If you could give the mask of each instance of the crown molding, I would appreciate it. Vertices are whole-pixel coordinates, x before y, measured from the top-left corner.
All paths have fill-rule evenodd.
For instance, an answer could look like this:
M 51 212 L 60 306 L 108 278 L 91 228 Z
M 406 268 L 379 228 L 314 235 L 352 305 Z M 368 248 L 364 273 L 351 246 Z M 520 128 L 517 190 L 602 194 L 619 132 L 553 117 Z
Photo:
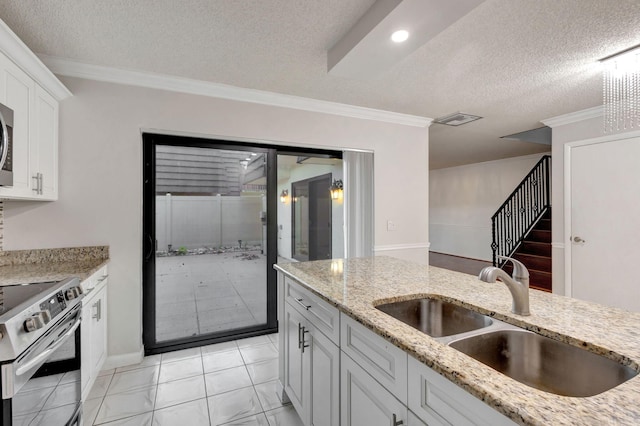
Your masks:
M 45 65 L 17 36 L 1 19 L 0 22 L 0 51 L 4 54 L 32 78 L 48 92 L 49 92 L 58 102 L 73 95 Z
M 597 106 L 595 107 L 570 113 L 542 120 L 540 120 L 542 123 L 552 128 L 582 121 L 593 118 L 602 117 L 604 113 L 603 106 Z
M 265 91 L 238 87 L 229 85 L 166 75 L 114 68 L 83 63 L 46 55 L 39 55 L 40 59 L 56 74 L 66 76 L 120 84 L 192 94 L 232 100 L 335 115 L 419 127 L 428 127 L 433 119 L 424 117 L 368 108 Z

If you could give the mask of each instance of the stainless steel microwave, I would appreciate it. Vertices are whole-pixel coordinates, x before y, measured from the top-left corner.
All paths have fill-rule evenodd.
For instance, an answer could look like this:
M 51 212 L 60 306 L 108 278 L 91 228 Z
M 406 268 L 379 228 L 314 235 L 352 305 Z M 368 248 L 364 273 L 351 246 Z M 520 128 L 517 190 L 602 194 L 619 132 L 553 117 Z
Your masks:
M 14 115 L 13 110 L 0 103 L 0 186 L 13 186 L 13 123 Z

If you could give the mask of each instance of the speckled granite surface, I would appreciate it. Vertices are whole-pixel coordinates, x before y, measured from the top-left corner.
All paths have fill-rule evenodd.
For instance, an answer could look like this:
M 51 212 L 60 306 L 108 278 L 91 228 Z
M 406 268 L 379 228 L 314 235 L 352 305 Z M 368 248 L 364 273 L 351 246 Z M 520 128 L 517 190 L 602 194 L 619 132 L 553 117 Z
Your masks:
M 517 326 L 599 353 L 628 365 L 637 371 L 640 369 L 640 314 L 625 311 L 534 290 L 530 291 L 531 316 L 523 317 L 511 313 L 511 295 L 503 283 L 484 283 L 474 276 L 433 267 L 424 266 L 383 256 L 342 261 L 323 261 L 283 264 L 276 265 L 277 269 L 295 278 L 312 291 L 472 394 L 519 424 L 536 425 L 640 425 L 640 375 L 611 390 L 592 397 L 580 398 L 558 396 L 526 386 L 443 344 L 374 308 L 376 304 L 411 298 L 417 295 L 437 295 Z M 343 262 L 342 267 L 332 267 L 332 262 Z
M 92 247 L 80 247 L 53 249 L 23 250 L 13 251 L 0 251 L 0 285 L 8 285 L 61 280 L 70 277 L 78 277 L 82 281 L 108 262 L 109 256 L 108 246 L 94 246 Z

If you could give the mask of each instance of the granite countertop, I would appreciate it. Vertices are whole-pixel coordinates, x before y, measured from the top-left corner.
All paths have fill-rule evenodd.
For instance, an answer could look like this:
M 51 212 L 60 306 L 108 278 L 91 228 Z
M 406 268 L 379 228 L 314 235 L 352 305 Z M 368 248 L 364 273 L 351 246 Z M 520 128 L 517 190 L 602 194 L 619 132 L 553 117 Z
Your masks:
M 53 281 L 59 281 L 71 277 L 77 277 L 83 281 L 103 266 L 109 261 L 108 247 L 104 246 L 78 247 L 70 248 L 9 251 L 0 252 L 0 286 Z
M 517 423 L 528 425 L 640 425 L 640 374 L 615 388 L 595 396 L 582 398 L 560 396 L 535 389 L 514 380 L 401 322 L 374 308 L 377 304 L 429 295 L 435 295 L 489 315 L 497 319 L 606 356 L 640 371 L 640 314 L 530 289 L 531 316 L 521 316 L 511 313 L 512 297 L 504 283 L 484 283 L 474 276 L 387 257 L 380 257 L 278 264 L 275 268 L 296 279 L 313 292 L 481 400 Z

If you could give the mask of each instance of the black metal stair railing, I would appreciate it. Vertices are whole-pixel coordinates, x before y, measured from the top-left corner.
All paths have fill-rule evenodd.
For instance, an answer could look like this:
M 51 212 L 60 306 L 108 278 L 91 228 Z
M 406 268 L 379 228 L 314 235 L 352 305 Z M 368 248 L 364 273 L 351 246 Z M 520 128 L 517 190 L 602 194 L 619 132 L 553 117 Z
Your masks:
M 550 176 L 551 156 L 545 155 L 538 162 L 491 218 L 492 222 L 492 236 L 493 240 L 491 246 L 493 253 L 493 266 L 502 267 L 505 261 L 498 258 L 502 256 L 511 256 L 522 242 L 525 237 L 548 210 L 551 204 L 550 193 Z

